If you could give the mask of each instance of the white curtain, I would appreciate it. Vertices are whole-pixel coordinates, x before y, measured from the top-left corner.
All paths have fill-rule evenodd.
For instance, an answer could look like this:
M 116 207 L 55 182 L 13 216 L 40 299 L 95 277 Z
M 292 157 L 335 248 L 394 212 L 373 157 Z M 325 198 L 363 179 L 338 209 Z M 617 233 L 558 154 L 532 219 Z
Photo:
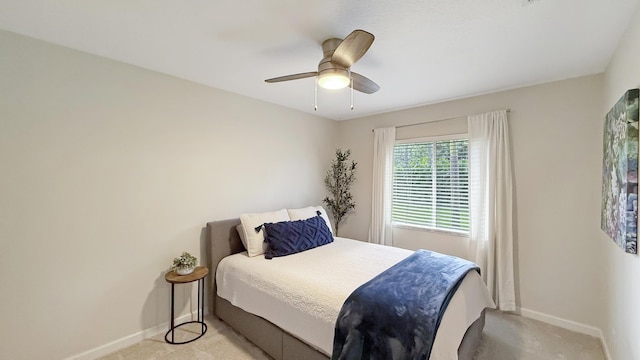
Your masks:
M 469 149 L 470 215 L 470 259 L 477 263 L 482 271 L 482 276 L 491 292 L 498 309 L 505 311 L 516 311 L 514 283 L 513 250 L 513 185 L 507 112 L 502 110 L 468 117 Z
M 368 241 L 372 243 L 387 245 L 392 246 L 392 240 L 391 212 L 393 159 L 396 128 L 394 127 L 374 129 L 374 154 L 373 171 L 372 194 L 372 215 Z

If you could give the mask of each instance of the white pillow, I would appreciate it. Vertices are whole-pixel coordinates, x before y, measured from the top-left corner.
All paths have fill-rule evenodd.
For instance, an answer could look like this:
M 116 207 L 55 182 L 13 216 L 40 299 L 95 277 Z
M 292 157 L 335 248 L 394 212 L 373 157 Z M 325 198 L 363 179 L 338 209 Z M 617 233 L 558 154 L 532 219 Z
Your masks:
M 305 208 L 293 209 L 287 209 L 288 214 L 291 221 L 298 220 L 305 220 L 317 216 L 316 210 L 321 212 L 321 216 L 325 221 L 332 235 L 334 234 L 329 218 L 325 209 L 321 206 L 310 206 Z
M 272 223 L 291 220 L 286 209 L 283 209 L 278 211 L 261 213 L 242 214 L 240 217 L 246 243 L 246 248 L 250 257 L 258 256 L 265 253 L 267 245 L 264 242 L 264 231 L 262 228 L 256 233 L 255 228 L 268 222 L 272 222 Z

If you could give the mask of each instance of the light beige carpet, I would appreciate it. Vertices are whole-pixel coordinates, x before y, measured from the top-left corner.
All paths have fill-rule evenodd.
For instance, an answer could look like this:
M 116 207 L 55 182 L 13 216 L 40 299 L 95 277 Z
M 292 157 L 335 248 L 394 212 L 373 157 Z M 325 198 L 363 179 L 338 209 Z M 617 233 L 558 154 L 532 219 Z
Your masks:
M 258 348 L 227 325 L 213 317 L 205 317 L 208 329 L 204 336 L 197 340 L 188 344 L 180 345 L 172 345 L 165 342 L 163 333 L 111 354 L 101 359 L 103 360 L 162 360 L 166 359 L 179 360 L 229 359 L 248 360 L 270 360 L 271 358 Z M 199 335 L 200 328 L 196 323 L 180 327 L 175 333 L 175 341 L 184 341 Z
M 488 311 L 481 342 L 473 360 L 606 360 L 601 344 L 597 338 L 567 330 L 517 315 L 495 311 Z
M 516 315 L 493 311 L 487 312 L 486 323 L 481 343 L 473 360 L 606 360 L 599 339 L 566 330 Z M 179 360 L 221 359 L 238 360 L 270 360 L 269 356 L 225 324 L 212 317 L 207 317 L 208 331 L 202 338 L 185 345 L 169 345 L 164 340 L 164 333 L 148 339 L 102 358 L 104 360 L 162 360 L 166 359 Z M 176 331 L 176 342 L 193 337 L 199 331 L 199 327 L 188 325 L 186 330 Z

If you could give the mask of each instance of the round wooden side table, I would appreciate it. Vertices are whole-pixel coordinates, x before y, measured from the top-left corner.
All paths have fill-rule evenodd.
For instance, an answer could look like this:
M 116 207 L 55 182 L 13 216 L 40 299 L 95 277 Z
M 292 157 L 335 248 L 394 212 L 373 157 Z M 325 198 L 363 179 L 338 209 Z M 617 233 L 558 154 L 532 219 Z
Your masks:
M 165 336 L 165 342 L 172 344 L 185 344 L 197 340 L 205 334 L 207 330 L 207 326 L 204 321 L 204 279 L 208 273 L 208 269 L 203 266 L 197 266 L 192 273 L 185 275 L 179 275 L 174 271 L 168 272 L 165 276 L 166 281 L 171 284 L 171 314 L 170 327 Z M 183 284 L 188 283 L 198 281 L 198 296 L 197 321 L 190 321 L 175 325 L 174 320 L 174 288 L 175 284 Z M 201 324 L 201 331 L 199 335 L 191 340 L 180 342 L 175 342 L 174 337 L 175 329 L 182 326 L 191 323 L 196 323 Z M 169 340 L 169 336 L 171 333 L 171 340 Z

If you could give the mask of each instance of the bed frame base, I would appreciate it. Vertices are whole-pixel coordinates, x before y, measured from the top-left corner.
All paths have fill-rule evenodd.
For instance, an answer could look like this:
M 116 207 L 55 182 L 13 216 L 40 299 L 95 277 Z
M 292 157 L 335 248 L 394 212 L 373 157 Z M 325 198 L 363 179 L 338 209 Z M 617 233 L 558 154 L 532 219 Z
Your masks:
M 275 359 L 278 360 L 297 360 L 301 359 L 318 360 L 328 360 L 327 356 L 289 334 L 270 322 L 260 317 L 246 312 L 239 308 L 234 306 L 225 299 L 216 296 L 216 308 L 218 317 Z

